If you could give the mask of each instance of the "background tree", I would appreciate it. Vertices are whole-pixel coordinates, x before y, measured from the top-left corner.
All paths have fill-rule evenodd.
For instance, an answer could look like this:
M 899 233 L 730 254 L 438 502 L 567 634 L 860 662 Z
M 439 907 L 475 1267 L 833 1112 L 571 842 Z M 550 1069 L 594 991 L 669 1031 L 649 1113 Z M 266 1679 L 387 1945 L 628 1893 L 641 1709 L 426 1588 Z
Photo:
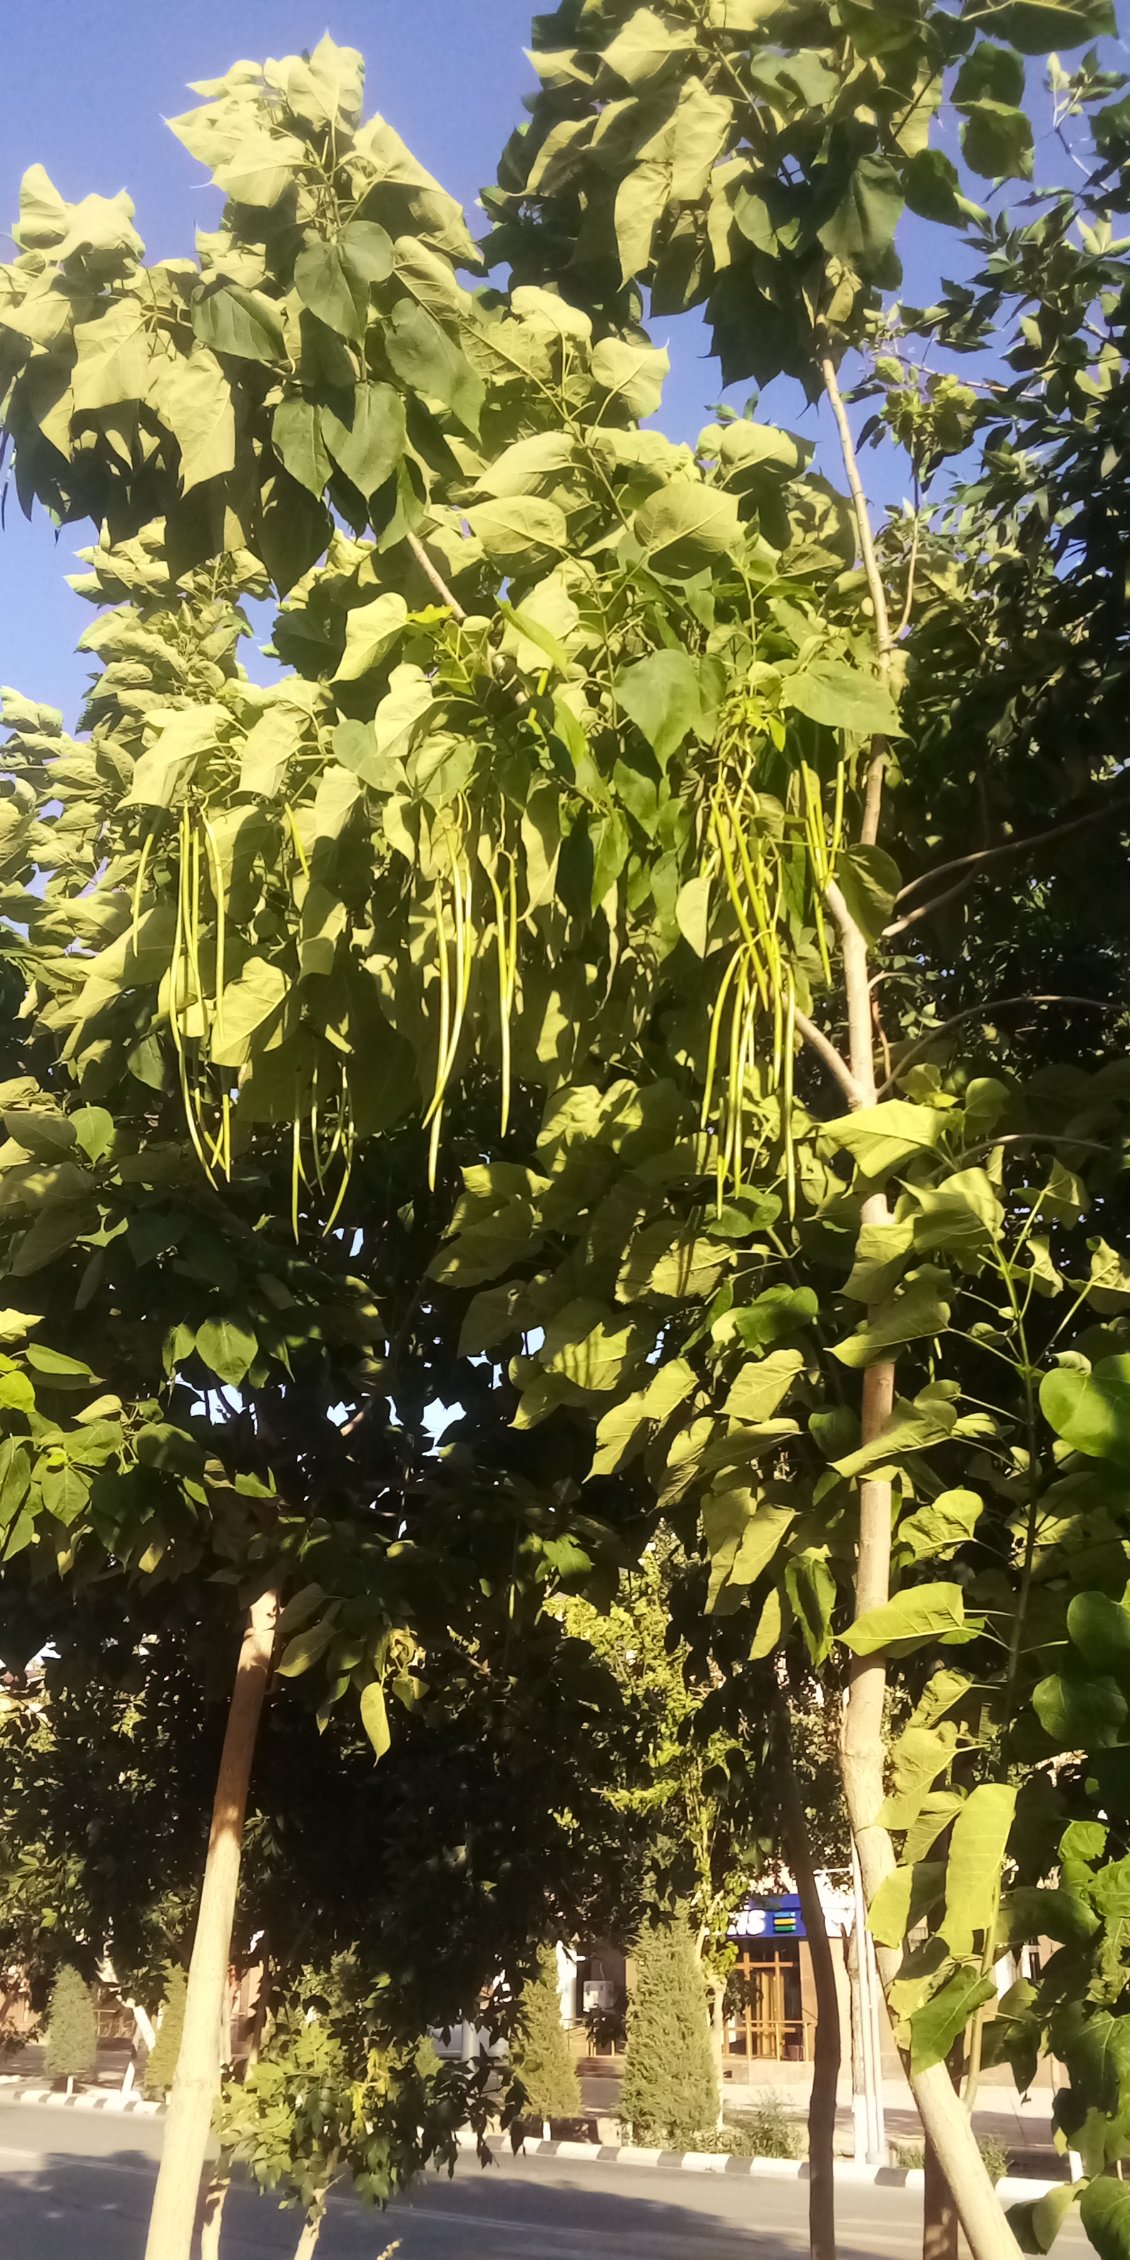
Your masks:
M 543 2123 L 543 2135 L 548 2137 L 552 2118 L 577 2118 L 581 2107 L 580 2084 L 562 2020 L 556 1951 L 552 1948 L 543 1948 L 535 1975 L 523 1986 L 510 2049 L 510 2065 L 521 2084 L 531 2113 Z
M 629 1994 L 627 2036 L 620 2104 L 621 2115 L 637 2142 L 656 2142 L 669 2149 L 689 2149 L 717 2127 L 718 2088 L 709 2034 L 705 1983 L 686 1921 L 676 1920 L 641 1930 L 634 1952 L 635 1971 Z
M 176 2069 L 183 2032 L 185 1999 L 187 1987 L 186 1973 L 180 1965 L 170 1964 L 167 1971 L 155 2041 L 146 2063 L 143 2084 L 145 2094 L 152 2099 L 164 2100 L 172 2084 Z
M 67 2092 L 71 2094 L 75 2079 L 89 2079 L 95 2071 L 97 2042 L 97 2020 L 90 1987 L 73 1964 L 63 1964 L 53 1984 L 48 2010 L 44 2067 L 48 2077 L 67 2080 Z

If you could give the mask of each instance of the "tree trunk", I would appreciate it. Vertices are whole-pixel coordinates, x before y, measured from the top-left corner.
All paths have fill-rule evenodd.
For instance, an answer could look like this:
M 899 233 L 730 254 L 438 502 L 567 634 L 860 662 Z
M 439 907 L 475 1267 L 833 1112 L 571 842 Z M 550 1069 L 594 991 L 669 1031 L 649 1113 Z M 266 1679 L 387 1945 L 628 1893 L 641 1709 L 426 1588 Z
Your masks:
M 217 2169 L 207 2191 L 203 2215 L 200 2244 L 200 2260 L 219 2260 L 223 2218 L 231 2183 L 230 2172 Z
M 324 2208 L 319 2206 L 317 2210 L 308 2215 L 294 2253 L 294 2260 L 311 2260 L 319 2240 L 325 2216 Z
M 781 1738 L 783 1801 L 786 1839 L 809 1945 L 817 2002 L 817 2016 L 812 2084 L 808 2117 L 809 2141 L 809 2223 L 811 2260 L 836 2260 L 834 2148 L 841 2041 L 839 2003 L 832 1950 L 815 1879 L 807 1818 L 796 1780 L 787 1718 Z
M 277 1595 L 270 1591 L 254 1603 L 247 1619 L 224 1740 L 186 1996 L 182 2040 L 167 2113 L 163 2149 L 144 2260 L 190 2260 L 194 2219 L 204 2166 L 213 2107 L 219 2084 L 221 2034 L 249 1779 L 269 1674 L 277 1611 Z
M 896 1863 L 891 1837 L 879 1818 L 885 1796 L 885 1657 L 853 1657 L 841 1741 L 841 1764 L 848 1810 L 868 1906 Z M 1019 2248 L 998 2202 L 966 2114 L 943 2063 L 910 2077 L 925 2132 L 955 2199 L 974 2260 L 1018 2260 Z M 875 1010 L 870 980 L 868 943 L 834 879 L 826 887 L 826 899 L 840 933 L 854 1104 L 867 1109 L 879 1103 L 875 1067 Z M 857 522 L 860 550 L 874 609 L 879 674 L 888 675 L 894 641 L 851 430 L 830 351 L 820 361 L 825 390 L 837 425 Z M 861 1481 L 855 1608 L 856 1618 L 889 1600 L 893 1496 L 891 1481 L 872 1478 Z M 862 1443 L 872 1442 L 884 1427 L 894 1401 L 894 1364 L 879 1363 L 865 1371 L 862 1394 Z M 870 762 L 860 844 L 874 845 L 880 828 L 887 745 L 875 739 Z M 862 1202 L 863 1224 L 881 1224 L 891 1219 L 886 1196 L 880 1192 Z M 901 1954 L 880 1948 L 877 1961 L 885 1990 L 897 1975 Z
M 957 2209 L 933 2142 L 927 2137 L 925 2144 L 925 2173 L 922 2260 L 958 2260 L 958 2233 L 959 2225 Z
M 711 2035 L 718 2095 L 716 2131 L 721 2133 L 725 2126 L 724 2098 L 725 2050 L 725 1979 L 717 1975 L 712 1983 L 710 2005 Z

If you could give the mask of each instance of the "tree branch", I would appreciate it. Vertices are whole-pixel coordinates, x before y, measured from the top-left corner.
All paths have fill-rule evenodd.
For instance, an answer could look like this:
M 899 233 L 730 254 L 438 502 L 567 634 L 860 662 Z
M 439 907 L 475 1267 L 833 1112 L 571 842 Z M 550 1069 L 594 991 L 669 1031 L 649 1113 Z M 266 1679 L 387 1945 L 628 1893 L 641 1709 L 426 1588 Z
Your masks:
M 864 1094 L 846 1061 L 831 1040 L 798 1008 L 794 1013 L 795 1025 L 807 1044 L 818 1056 L 843 1091 L 854 1110 L 864 1104 Z
M 424 545 L 414 532 L 408 532 L 407 543 L 414 557 L 438 596 L 460 624 L 465 624 L 469 616 L 431 559 Z
M 927 1053 L 938 1039 L 952 1030 L 977 1018 L 988 1018 L 997 1013 L 1032 1006 L 1062 1005 L 1067 1007 L 1106 1011 L 1125 1009 L 1114 1000 L 1105 1000 L 1069 994 L 1048 994 L 1021 995 L 993 1000 L 968 1008 L 944 1021 L 915 1041 L 880 1088 L 877 1095 L 881 1099 L 890 1091 L 913 1062 Z
M 863 489 L 854 442 L 831 353 L 825 350 L 820 360 L 821 375 L 838 430 L 844 465 L 855 513 L 860 550 L 874 613 L 880 666 L 885 668 L 894 640 L 891 630 L 886 598 L 872 532 L 868 505 Z
M 1130 801 L 1130 793 L 1111 794 L 1105 803 L 1063 824 L 1056 825 L 1020 839 L 1005 841 L 952 860 L 909 882 L 896 897 L 896 904 L 908 899 L 921 889 L 956 872 L 968 872 L 972 877 L 986 864 L 1026 852 L 1050 841 L 1068 836 L 1109 817 L 1111 813 Z M 885 930 L 887 935 L 897 932 L 914 918 L 926 915 L 937 903 L 931 902 Z M 951 898 L 947 895 L 936 899 L 940 902 Z

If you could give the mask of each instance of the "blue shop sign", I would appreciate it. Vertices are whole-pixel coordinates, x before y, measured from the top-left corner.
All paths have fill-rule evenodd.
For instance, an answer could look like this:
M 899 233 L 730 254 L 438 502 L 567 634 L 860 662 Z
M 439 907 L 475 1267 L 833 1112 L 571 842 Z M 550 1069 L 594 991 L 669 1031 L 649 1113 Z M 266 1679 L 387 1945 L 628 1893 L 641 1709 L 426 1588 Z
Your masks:
M 728 1937 L 737 1941 L 755 1938 L 804 1938 L 806 1933 L 798 1896 L 793 1893 L 769 1897 L 749 1897 L 732 1918 L 728 1927 Z

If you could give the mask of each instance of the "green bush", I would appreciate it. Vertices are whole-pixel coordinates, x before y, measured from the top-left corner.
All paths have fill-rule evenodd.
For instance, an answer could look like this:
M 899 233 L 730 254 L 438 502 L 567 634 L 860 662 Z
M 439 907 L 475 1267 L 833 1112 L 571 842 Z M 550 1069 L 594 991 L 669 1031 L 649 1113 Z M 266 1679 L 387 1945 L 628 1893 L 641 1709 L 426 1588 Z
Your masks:
M 636 2141 L 677 2149 L 695 2147 L 698 2139 L 712 2137 L 718 2122 L 718 2088 L 708 2023 L 705 1985 L 686 1926 L 679 1922 L 643 1931 L 635 1950 L 635 1976 L 629 1998 L 626 2051 L 620 2110 Z
M 145 2096 L 152 2100 L 162 2100 L 171 2088 L 176 2070 L 183 2029 L 187 1983 L 186 1973 L 180 1966 L 170 1964 L 167 1970 L 165 1991 L 155 2043 L 147 2059 L 142 2083 Z
M 798 2159 L 807 2154 L 807 2142 L 804 2130 L 788 2112 L 781 2098 L 766 2090 L 756 2098 L 752 2108 L 735 2114 L 727 2123 L 720 2145 L 740 2157 Z
M 45 2070 L 50 2078 L 87 2079 L 95 2070 L 97 2043 L 97 2019 L 91 1990 L 78 1971 L 71 1965 L 63 1965 L 58 1972 L 50 1998 L 46 2039 Z
M 555 2118 L 576 2118 L 582 2107 L 577 2073 L 561 2018 L 556 1956 L 548 1947 L 540 1956 L 538 1974 L 523 1990 L 510 2056 L 511 2066 L 525 2088 L 530 2112 L 544 2124 Z

